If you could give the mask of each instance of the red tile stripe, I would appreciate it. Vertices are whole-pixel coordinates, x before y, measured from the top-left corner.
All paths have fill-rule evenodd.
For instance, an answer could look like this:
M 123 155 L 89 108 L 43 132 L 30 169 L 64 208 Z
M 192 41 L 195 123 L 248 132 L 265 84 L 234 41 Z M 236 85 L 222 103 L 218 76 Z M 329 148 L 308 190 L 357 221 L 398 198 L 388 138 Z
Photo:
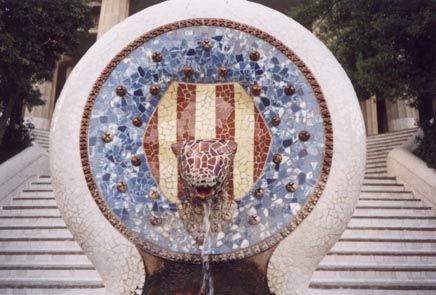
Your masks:
M 216 85 L 216 138 L 230 140 L 235 141 L 235 101 L 234 84 L 224 84 L 222 85 Z M 233 164 L 232 164 L 230 177 L 229 175 L 228 193 L 231 198 L 234 194 L 233 169 Z
M 176 135 L 177 141 L 186 140 L 191 140 L 195 139 L 195 126 L 196 92 L 196 84 L 189 84 L 179 83 L 177 89 L 177 137 Z M 180 198 L 184 196 L 183 189 L 183 184 L 181 179 L 179 175 L 178 180 L 178 197 Z
M 255 105 L 254 110 L 255 121 L 254 140 L 254 159 L 253 183 L 255 183 L 260 176 L 262 172 L 268 156 L 269 149 L 271 142 L 271 137 L 267 125 L 265 124 L 261 114 L 257 107 Z
M 143 143 L 144 151 L 149 168 L 151 173 L 154 177 L 157 184 L 159 184 L 160 179 L 159 178 L 160 175 L 159 170 L 159 143 L 158 120 L 158 108 L 156 108 L 150 119 L 143 138 Z

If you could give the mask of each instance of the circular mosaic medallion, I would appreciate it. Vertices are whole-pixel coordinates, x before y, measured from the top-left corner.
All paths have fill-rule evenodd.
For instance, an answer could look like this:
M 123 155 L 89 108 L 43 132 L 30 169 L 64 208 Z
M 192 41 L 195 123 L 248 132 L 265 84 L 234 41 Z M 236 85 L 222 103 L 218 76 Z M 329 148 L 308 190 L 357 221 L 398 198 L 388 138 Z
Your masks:
M 328 110 L 320 89 L 311 73 L 292 51 L 270 35 L 251 27 L 226 20 L 208 19 L 193 19 L 166 25 L 151 31 L 129 45 L 113 59 L 95 83 L 83 113 L 80 145 L 83 169 L 92 195 L 108 220 L 138 247 L 152 254 L 171 260 L 200 262 L 200 247 L 185 228 L 177 210 L 177 203 L 184 202 L 183 187 L 178 175 L 176 158 L 171 150 L 171 144 L 183 140 L 219 138 L 233 141 L 238 144 L 227 194 L 236 201 L 238 207 L 230 220 L 221 231 L 211 235 L 211 262 L 241 259 L 261 252 L 275 245 L 294 230 L 313 209 L 322 193 L 330 168 L 332 153 L 332 130 Z

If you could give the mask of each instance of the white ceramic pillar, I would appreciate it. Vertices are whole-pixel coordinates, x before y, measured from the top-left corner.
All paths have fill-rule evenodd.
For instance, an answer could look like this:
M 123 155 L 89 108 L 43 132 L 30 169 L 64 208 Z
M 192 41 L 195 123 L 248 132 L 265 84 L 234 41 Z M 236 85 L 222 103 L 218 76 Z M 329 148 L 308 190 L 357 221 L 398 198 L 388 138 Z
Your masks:
M 403 100 L 392 101 L 386 100 L 387 119 L 388 123 L 388 131 L 390 132 L 415 127 L 415 123 L 417 119 L 416 113 L 415 109 L 407 105 L 407 101 Z
M 130 2 L 129 0 L 103 0 L 102 2 L 99 20 L 98 27 L 97 40 L 107 31 L 115 25 L 127 18 L 129 14 L 129 10 Z
M 377 111 L 377 106 L 375 97 L 372 97 L 368 99 L 363 101 L 360 101 L 360 105 L 362 112 L 365 124 L 366 130 L 366 134 L 369 135 L 373 135 L 378 134 L 378 130 Z
M 41 93 L 41 98 L 45 101 L 45 105 L 34 107 L 31 112 L 26 109 L 24 117 L 26 122 L 27 121 L 31 122 L 36 128 L 44 130 L 49 130 L 55 103 L 55 99 L 58 74 L 59 64 L 58 62 L 53 74 L 53 80 L 42 83 L 37 86 Z

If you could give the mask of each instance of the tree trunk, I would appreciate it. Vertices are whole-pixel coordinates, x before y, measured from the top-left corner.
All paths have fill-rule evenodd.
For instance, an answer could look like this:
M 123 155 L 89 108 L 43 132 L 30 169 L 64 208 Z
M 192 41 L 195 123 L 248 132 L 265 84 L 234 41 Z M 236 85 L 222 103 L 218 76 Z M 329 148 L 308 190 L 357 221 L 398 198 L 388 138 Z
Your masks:
M 6 132 L 15 122 L 12 117 L 14 110 L 16 107 L 16 100 L 14 99 L 10 99 L 6 104 L 5 109 L 3 114 L 0 118 L 0 147 L 3 143 Z
M 418 96 L 418 103 L 419 119 L 420 123 L 424 123 L 429 121 L 430 120 L 435 117 L 436 113 L 434 109 L 434 105 L 433 102 L 434 96 L 430 93 L 425 93 Z

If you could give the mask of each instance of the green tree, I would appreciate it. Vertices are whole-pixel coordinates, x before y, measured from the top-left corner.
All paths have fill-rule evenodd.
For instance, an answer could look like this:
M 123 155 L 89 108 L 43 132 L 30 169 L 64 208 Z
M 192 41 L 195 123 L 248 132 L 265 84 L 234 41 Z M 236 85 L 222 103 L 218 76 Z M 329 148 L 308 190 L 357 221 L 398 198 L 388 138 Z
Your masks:
M 436 136 L 436 123 L 430 123 L 430 119 L 435 117 L 436 113 L 433 107 L 433 100 L 436 96 L 436 0 L 305 0 L 303 4 L 290 12 L 290 16 L 314 31 L 327 45 L 333 52 L 348 74 L 360 99 L 366 99 L 374 95 L 379 99 L 406 99 L 410 101 L 411 105 L 418 108 L 420 115 L 420 126 L 428 129 L 425 136 Z M 436 145 L 427 147 L 436 151 Z
M 24 107 L 30 108 L 44 104 L 39 90 L 34 86 L 38 83 L 51 80 L 56 63 L 62 54 L 70 52 L 78 45 L 80 31 L 86 31 L 92 26 L 92 13 L 84 0 L 0 0 L 0 145 L 5 145 L 8 139 L 4 134 L 11 134 L 22 125 L 22 119 Z

